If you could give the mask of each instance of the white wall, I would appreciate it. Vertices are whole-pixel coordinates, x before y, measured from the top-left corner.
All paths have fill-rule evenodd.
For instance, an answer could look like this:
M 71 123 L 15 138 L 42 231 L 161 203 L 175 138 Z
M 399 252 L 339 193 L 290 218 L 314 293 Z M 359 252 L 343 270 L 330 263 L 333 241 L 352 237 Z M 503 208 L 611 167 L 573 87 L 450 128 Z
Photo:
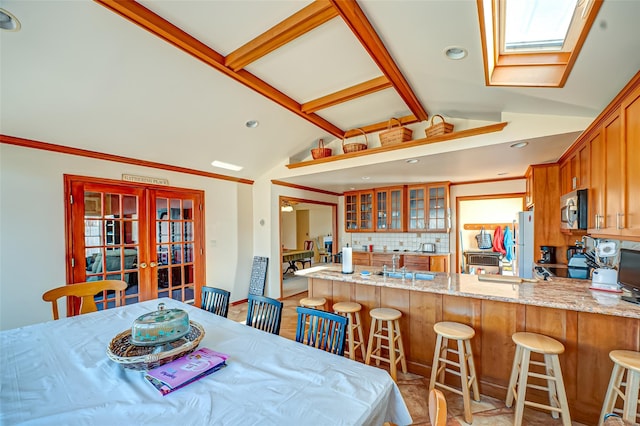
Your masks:
M 206 284 L 230 290 L 232 300 L 245 299 L 247 294 L 253 253 L 253 191 L 251 185 L 112 162 L 9 145 L 0 143 L 0 330 L 51 320 L 51 306 L 40 298 L 47 289 L 66 284 L 65 258 L 63 173 L 120 180 L 123 173 L 164 178 L 168 179 L 171 186 L 196 189 L 205 191 Z M 61 310 L 65 310 L 64 303 L 60 303 Z
M 288 212 L 281 212 L 281 242 L 284 248 L 291 249 L 295 249 L 297 244 L 296 217 L 295 209 L 294 211 Z

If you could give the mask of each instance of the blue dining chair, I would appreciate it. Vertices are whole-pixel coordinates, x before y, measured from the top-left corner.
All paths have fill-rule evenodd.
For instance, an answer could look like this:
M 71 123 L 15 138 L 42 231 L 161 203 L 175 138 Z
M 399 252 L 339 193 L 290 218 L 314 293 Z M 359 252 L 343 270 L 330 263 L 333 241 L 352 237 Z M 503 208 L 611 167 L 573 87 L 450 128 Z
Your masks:
M 348 320 L 346 317 L 336 314 L 312 308 L 298 307 L 297 309 L 298 317 L 296 333 L 296 341 L 340 356 L 344 355 L 344 346 Z
M 248 297 L 248 307 L 247 316 L 245 324 L 263 331 L 278 335 L 280 330 L 283 303 L 277 300 L 264 296 L 249 294 Z
M 226 318 L 228 314 L 229 306 L 230 292 L 222 289 L 207 286 L 203 286 L 201 290 L 201 309 L 204 309 L 215 314 Z

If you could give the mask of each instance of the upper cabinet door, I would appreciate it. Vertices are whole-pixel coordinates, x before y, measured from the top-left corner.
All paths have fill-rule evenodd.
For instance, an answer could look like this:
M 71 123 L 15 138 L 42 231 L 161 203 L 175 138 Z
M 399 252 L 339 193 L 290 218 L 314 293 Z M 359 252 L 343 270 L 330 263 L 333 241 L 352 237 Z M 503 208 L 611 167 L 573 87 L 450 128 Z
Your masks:
M 631 94 L 622 104 L 623 135 L 624 141 L 624 170 L 623 175 L 624 197 L 624 215 L 618 219 L 618 224 L 621 229 L 621 234 L 634 237 L 640 237 L 640 198 L 638 195 L 638 188 L 640 188 L 640 87 L 637 87 Z
M 374 232 L 374 191 L 372 190 L 348 192 L 345 193 L 345 232 Z
M 431 184 L 427 186 L 428 204 L 428 220 L 427 224 L 428 231 L 437 232 L 448 232 L 450 228 L 449 190 L 449 183 L 444 183 L 442 184 Z
M 358 230 L 358 192 L 352 193 L 345 193 L 345 232 L 353 232 Z
M 381 188 L 375 190 L 375 232 L 403 232 L 406 228 L 404 217 L 405 217 L 405 210 L 404 206 L 405 190 L 404 185 L 399 187 Z
M 363 232 L 374 231 L 373 208 L 373 198 L 374 192 L 372 189 L 367 191 L 359 191 L 359 218 L 358 222 L 359 226 L 359 230 Z
M 407 187 L 407 230 L 411 232 L 421 232 L 426 231 L 426 208 L 427 186 L 423 184 L 421 185 L 412 185 Z

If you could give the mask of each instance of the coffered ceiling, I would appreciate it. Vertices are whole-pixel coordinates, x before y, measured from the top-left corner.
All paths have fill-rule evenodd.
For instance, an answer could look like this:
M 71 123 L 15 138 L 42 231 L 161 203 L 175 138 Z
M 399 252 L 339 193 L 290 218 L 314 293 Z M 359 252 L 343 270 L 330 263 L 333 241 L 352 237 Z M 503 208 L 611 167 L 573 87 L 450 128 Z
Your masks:
M 362 176 L 368 175 L 379 184 L 442 179 L 465 180 L 495 178 L 499 168 L 507 176 L 521 175 L 532 160 L 554 161 L 640 68 L 640 32 L 635 17 L 640 16 L 640 1 L 605 0 L 564 88 L 489 87 L 485 85 L 477 7 L 474 0 L 316 1 L 125 1 L 1 0 L 0 6 L 14 14 L 23 23 L 20 32 L 0 32 L 1 134 L 251 179 L 265 177 L 338 192 L 362 184 Z M 415 148 L 383 158 L 373 155 L 370 162 L 338 162 L 332 167 L 312 166 L 289 170 L 284 165 L 306 158 L 319 137 L 331 143 L 336 155 L 344 132 L 360 127 L 369 131 L 372 144 L 378 143 L 375 131 L 385 128 L 389 117 L 401 117 L 414 131 L 414 139 L 421 138 L 432 114 L 441 114 L 461 128 L 506 121 L 510 122 L 501 136 L 444 142 L 437 148 Z M 550 116 L 548 129 L 528 132 L 527 116 Z M 533 142 L 527 155 L 510 153 L 507 145 L 522 138 Z M 443 54 L 449 46 L 460 46 L 468 50 L 467 58 L 453 62 Z M 226 172 L 210 167 L 213 159 L 244 166 L 241 172 Z M 475 156 L 505 159 L 503 169 L 472 161 Z M 403 158 L 420 158 L 416 168 L 407 168 Z M 258 120 L 258 128 L 246 128 L 247 120 Z M 566 117 L 567 126 L 558 125 L 558 118 Z

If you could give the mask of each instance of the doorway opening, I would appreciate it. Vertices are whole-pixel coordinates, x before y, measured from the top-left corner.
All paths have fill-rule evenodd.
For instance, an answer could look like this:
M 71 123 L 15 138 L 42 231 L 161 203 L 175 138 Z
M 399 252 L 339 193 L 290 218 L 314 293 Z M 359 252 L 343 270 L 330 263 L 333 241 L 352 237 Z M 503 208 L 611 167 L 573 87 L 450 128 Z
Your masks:
M 493 238 L 496 226 L 500 225 L 503 230 L 505 225 L 510 225 L 510 231 L 515 232 L 512 225 L 517 217 L 517 213 L 524 209 L 524 193 L 509 193 L 505 194 L 499 194 L 476 196 L 468 196 L 456 197 L 456 229 L 458 234 L 456 240 L 456 273 L 469 273 L 469 269 L 465 263 L 465 252 L 485 251 L 493 252 L 492 248 L 484 249 L 480 248 L 476 236 L 481 232 L 482 228 Z M 487 273 L 500 273 L 489 268 L 483 267 Z M 498 270 L 501 265 L 497 264 Z
M 313 200 L 280 196 L 279 201 L 280 257 L 281 261 L 280 278 L 280 293 L 282 298 L 287 297 L 307 291 L 307 278 L 295 276 L 295 271 L 302 268 L 306 268 L 319 263 L 331 263 L 336 250 L 337 232 L 337 204 Z

